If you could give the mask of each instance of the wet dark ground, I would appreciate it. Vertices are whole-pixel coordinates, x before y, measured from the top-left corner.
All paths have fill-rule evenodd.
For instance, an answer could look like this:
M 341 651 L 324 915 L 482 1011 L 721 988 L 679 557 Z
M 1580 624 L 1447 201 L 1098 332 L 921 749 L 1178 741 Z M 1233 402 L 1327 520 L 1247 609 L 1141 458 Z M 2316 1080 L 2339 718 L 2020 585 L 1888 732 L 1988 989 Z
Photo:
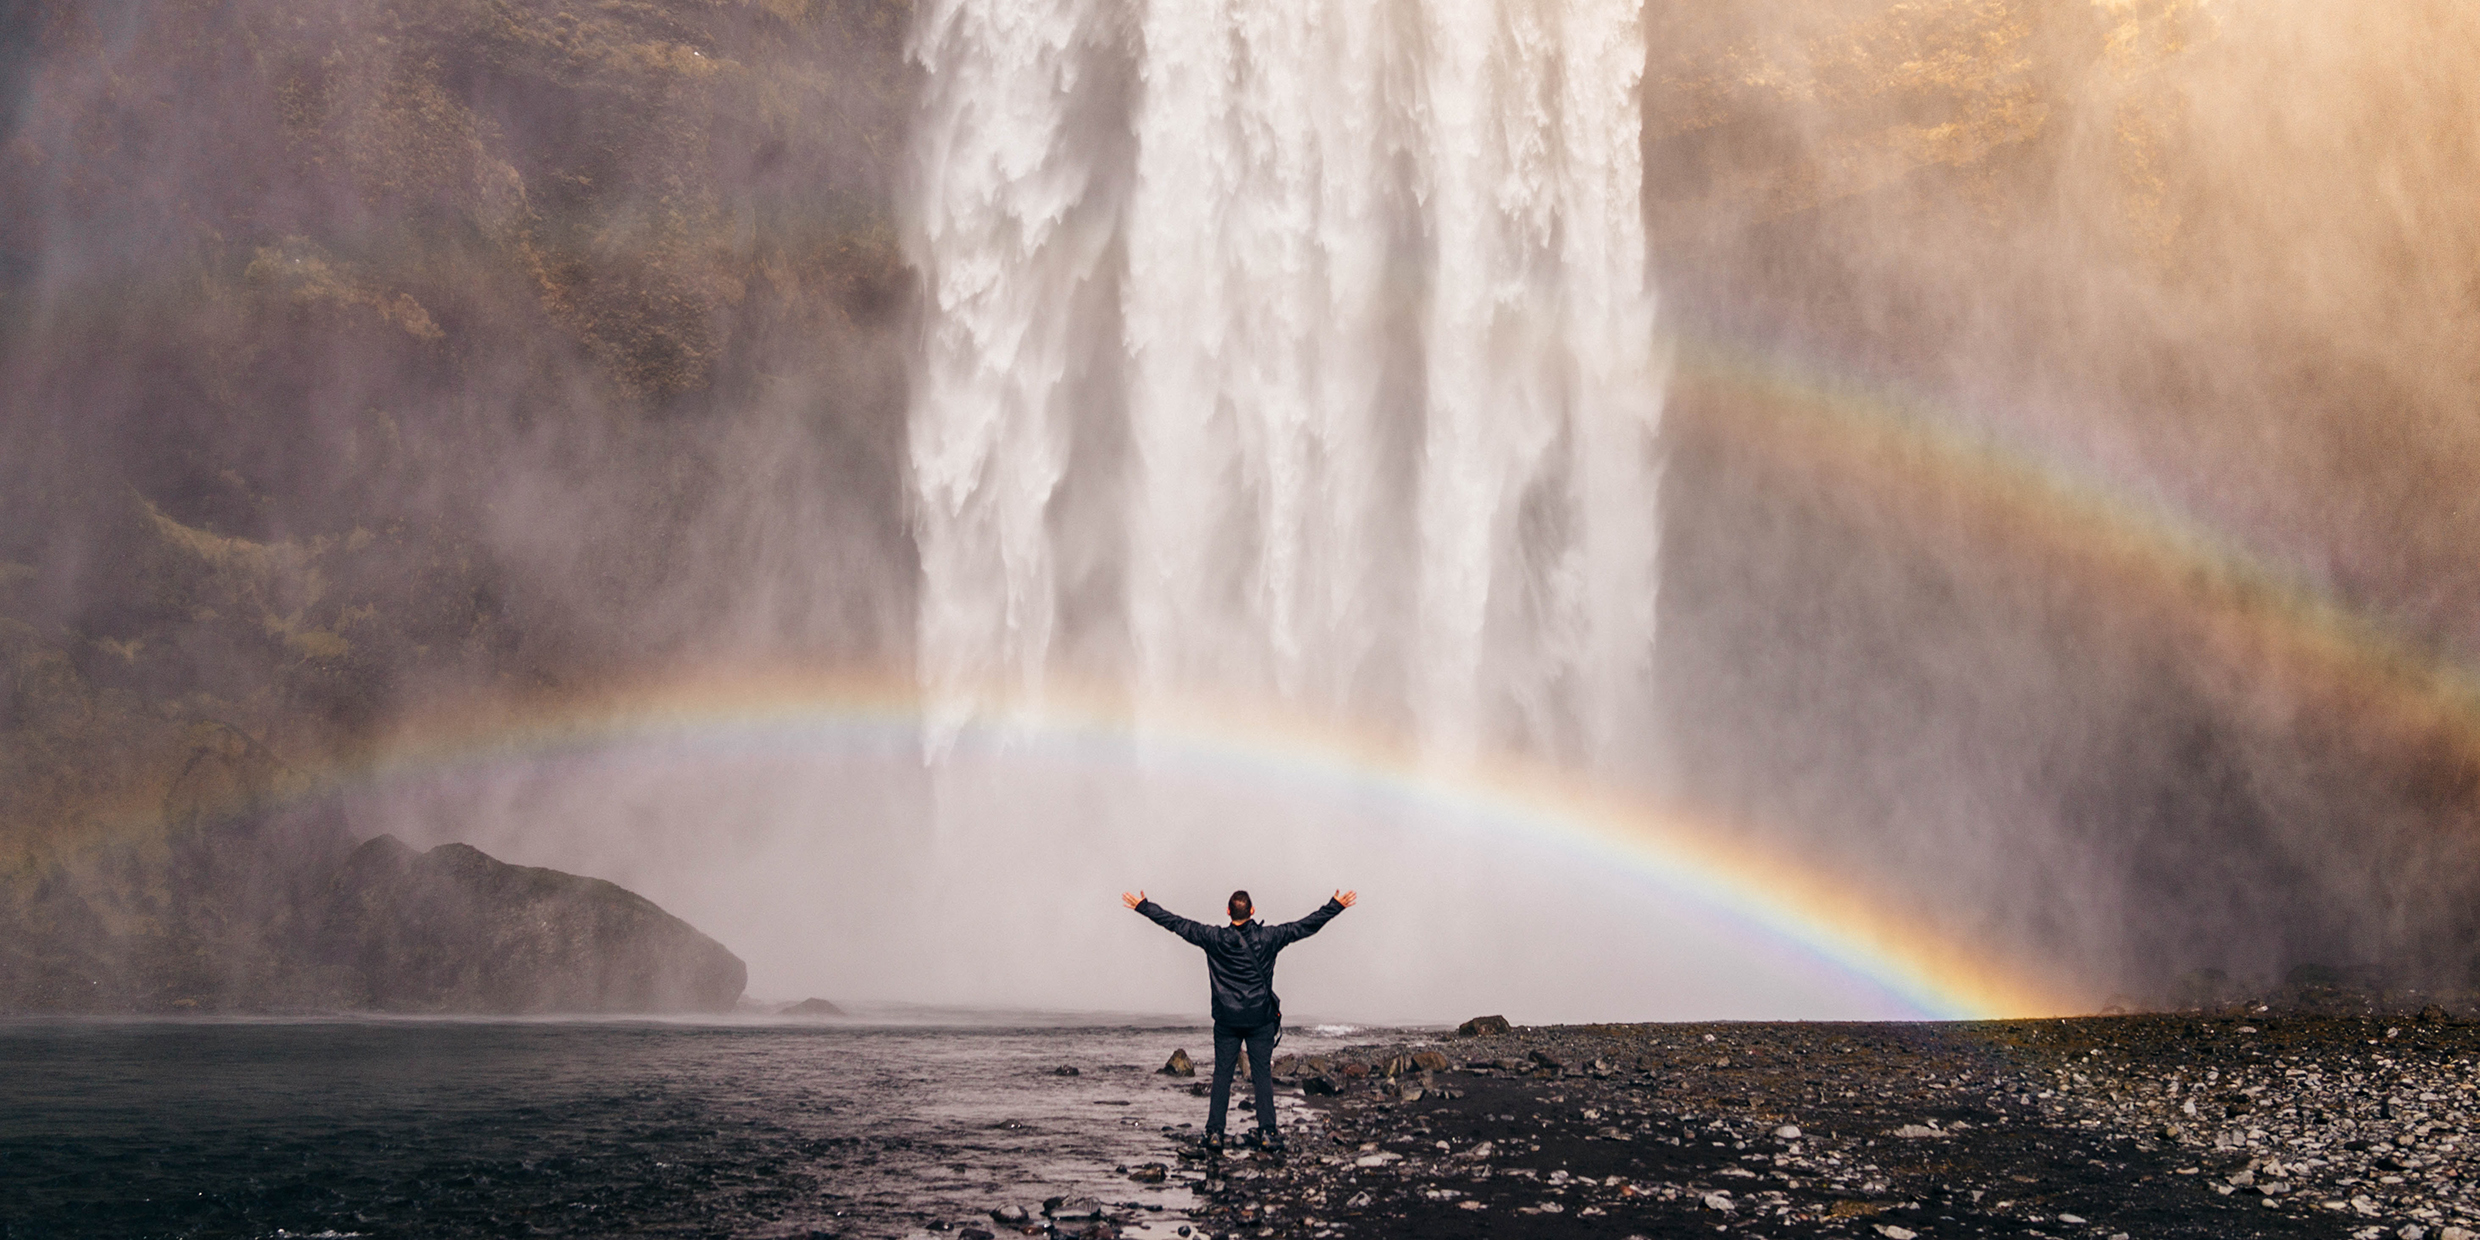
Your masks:
M 981 1216 L 996 1203 L 1102 1192 L 1127 1219 L 1178 1219 L 1186 1190 L 1130 1184 L 1112 1168 L 1162 1143 L 1161 1127 L 1194 1119 L 1189 1096 L 1163 1090 L 1140 1062 L 1159 1044 L 1197 1036 L 1173 1029 L 353 1020 L 317 1021 L 0 1021 L 0 1237 L 533 1236 L 897 1236 Z

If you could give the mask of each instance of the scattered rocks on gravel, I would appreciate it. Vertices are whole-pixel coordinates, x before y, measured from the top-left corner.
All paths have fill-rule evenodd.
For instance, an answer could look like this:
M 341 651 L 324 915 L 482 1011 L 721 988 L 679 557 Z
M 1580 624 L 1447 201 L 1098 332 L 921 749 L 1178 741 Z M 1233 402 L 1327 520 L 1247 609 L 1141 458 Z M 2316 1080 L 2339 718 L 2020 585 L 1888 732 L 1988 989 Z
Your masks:
M 1370 1237 L 1800 1235 L 1907 1240 L 1965 1235 L 2076 1238 L 2311 1236 L 2357 1240 L 2480 1240 L 2471 1146 L 2480 1136 L 2480 1026 L 2428 1014 L 2278 1012 L 2259 1007 L 2210 1013 L 1947 1024 L 1748 1024 L 1521 1027 L 1277 1057 L 1273 1068 L 1288 1149 L 1209 1151 L 1189 1125 L 1163 1129 L 1166 1161 L 1119 1169 L 1131 1182 L 1188 1189 L 1195 1202 L 1180 1225 L 1209 1240 Z M 1158 1198 L 1150 1204 L 1050 1201 L 1041 1216 L 993 1211 L 1001 1232 L 1107 1238 L 1131 1229 L 1158 1235 L 1180 1217 Z
M 1215 1153 L 1175 1130 L 1179 1171 L 1198 1196 L 1190 1218 L 1207 1237 L 1572 1235 L 1651 1236 L 1713 1231 L 1888 1238 L 1979 1235 L 2124 1237 L 2351 1236 L 2366 1240 L 2470 1240 L 2475 1217 L 2464 1162 L 2480 1027 L 2260 1014 L 2244 1020 L 2170 1015 L 1954 1024 L 1740 1024 L 1532 1028 L 1277 1059 L 1274 1073 L 1291 1101 L 1289 1154 Z

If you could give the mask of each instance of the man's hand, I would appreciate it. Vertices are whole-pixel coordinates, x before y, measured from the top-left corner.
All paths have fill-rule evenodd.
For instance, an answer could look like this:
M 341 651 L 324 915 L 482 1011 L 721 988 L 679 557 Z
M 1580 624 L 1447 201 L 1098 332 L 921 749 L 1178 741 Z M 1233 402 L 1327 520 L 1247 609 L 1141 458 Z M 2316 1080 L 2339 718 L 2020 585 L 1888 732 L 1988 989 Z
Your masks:
M 1146 899 L 1145 892 L 1141 891 L 1132 894 L 1124 892 L 1122 898 L 1124 904 L 1131 910 L 1137 909 Z
M 1345 908 L 1351 908 L 1357 901 L 1357 891 L 1342 891 L 1338 890 L 1332 897 L 1338 904 Z

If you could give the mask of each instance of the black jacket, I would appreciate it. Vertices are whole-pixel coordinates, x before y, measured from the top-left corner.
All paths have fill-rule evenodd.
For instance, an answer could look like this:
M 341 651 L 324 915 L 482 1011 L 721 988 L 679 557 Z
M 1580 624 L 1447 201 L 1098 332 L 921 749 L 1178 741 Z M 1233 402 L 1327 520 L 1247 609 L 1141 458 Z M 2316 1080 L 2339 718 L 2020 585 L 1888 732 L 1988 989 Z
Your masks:
M 1250 1029 L 1279 1019 L 1279 1001 L 1271 985 L 1276 955 L 1288 944 L 1314 934 L 1345 908 L 1332 899 L 1299 921 L 1269 927 L 1253 919 L 1241 925 L 1208 925 L 1177 916 L 1149 899 L 1139 903 L 1137 911 L 1204 950 L 1208 958 L 1212 1016 L 1217 1024 Z

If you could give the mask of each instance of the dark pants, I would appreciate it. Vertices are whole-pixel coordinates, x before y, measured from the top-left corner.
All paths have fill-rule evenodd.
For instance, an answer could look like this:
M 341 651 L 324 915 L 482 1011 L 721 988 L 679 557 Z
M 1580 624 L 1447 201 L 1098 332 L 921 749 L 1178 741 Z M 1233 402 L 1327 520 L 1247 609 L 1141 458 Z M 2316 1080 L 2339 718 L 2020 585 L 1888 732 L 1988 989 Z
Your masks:
M 1224 1134 L 1230 1089 L 1241 1048 L 1245 1042 L 1252 1076 L 1258 1126 L 1262 1132 L 1276 1128 L 1271 1057 L 1280 1026 L 1277 1020 L 1252 1028 L 1238 1028 L 1217 1023 L 1214 1030 L 1215 1064 L 1206 1130 L 1210 1134 Z

